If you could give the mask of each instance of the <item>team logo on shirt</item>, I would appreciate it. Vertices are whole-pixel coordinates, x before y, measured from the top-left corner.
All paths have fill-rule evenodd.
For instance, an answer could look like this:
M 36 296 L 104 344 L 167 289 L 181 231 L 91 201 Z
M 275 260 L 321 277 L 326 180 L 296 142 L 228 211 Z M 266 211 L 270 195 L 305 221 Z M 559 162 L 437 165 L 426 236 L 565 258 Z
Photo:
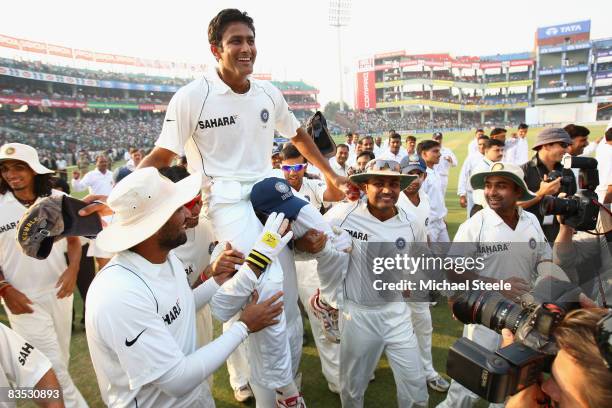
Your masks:
M 6 232 L 16 228 L 18 224 L 18 221 L 14 222 L 8 223 L 6 225 L 0 226 L 0 233 Z
M 177 301 L 175 305 L 167 312 L 163 318 L 164 322 L 168 325 L 172 324 L 179 316 L 181 312 L 181 308 L 179 303 L 179 299 L 177 299 Z
M 427 226 L 428 226 L 429 223 L 429 219 L 428 216 L 425 220 L 424 225 Z
M 346 231 L 350 234 L 352 238 L 363 241 L 368 241 L 368 234 L 363 232 L 358 231 L 354 231 L 346 229 Z
M 222 117 L 217 118 L 207 119 L 203 121 L 198 121 L 198 127 L 201 129 L 215 128 L 220 127 L 227 126 L 235 124 L 237 119 L 238 115 L 234 115 L 230 116 Z
M 537 245 L 536 240 L 532 237 L 531 239 L 530 237 L 529 243 L 529 247 L 533 250 L 535 249 Z
M 18 360 L 22 366 L 24 366 L 28 357 L 31 353 L 31 352 L 34 348 L 32 345 L 27 342 L 25 342 L 25 343 L 21 349 L 19 355 Z
M 269 112 L 265 107 L 260 113 L 260 117 L 263 123 L 267 123 L 269 119 Z
M 402 250 L 406 247 L 406 241 L 404 238 L 400 237 L 394 242 L 397 248 L 397 249 Z

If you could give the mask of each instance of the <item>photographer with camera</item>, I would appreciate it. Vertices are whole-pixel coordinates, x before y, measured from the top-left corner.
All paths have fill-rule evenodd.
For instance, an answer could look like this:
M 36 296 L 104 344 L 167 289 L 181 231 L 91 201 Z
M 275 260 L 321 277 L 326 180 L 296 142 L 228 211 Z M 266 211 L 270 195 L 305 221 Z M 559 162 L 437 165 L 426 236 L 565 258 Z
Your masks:
M 550 377 L 543 382 L 541 376 L 536 384 L 532 385 L 512 396 L 506 402 L 506 408 L 537 408 L 551 406 L 551 402 L 556 407 L 574 407 L 591 408 L 612 406 L 612 348 L 612 310 L 603 308 L 577 309 L 567 315 L 553 332 L 559 350 L 552 364 Z M 504 329 L 502 347 L 512 345 L 514 338 L 509 329 Z
M 568 196 L 576 193 L 576 182 L 574 174 L 568 169 L 564 169 L 561 161 L 568 148 L 572 143 L 570 136 L 563 128 L 547 128 L 540 132 L 533 147 L 536 153 L 532 159 L 521 166 L 524 173 L 524 179 L 529 190 L 535 192 L 535 198 L 521 202 L 520 206 L 536 216 L 548 241 L 553 243 L 559 231 L 559 223 L 553 215 L 543 216 L 540 212 L 540 203 L 544 196 L 550 195 L 557 196 L 561 192 L 562 182 L 564 186 L 564 191 Z
M 484 195 L 488 206 L 475 214 L 460 226 L 455 236 L 449 255 L 471 258 L 482 258 L 484 265 L 477 270 L 454 274 L 453 280 L 481 281 L 491 284 L 507 283 L 511 284 L 494 293 L 499 297 L 517 301 L 531 290 L 537 280 L 552 274 L 563 280 L 568 280 L 551 262 L 552 254 L 541 227 L 535 216 L 519 207 L 517 201 L 529 201 L 535 196 L 528 191 L 521 168 L 509 163 L 498 162 L 493 164 L 489 171 L 476 173 L 469 179 L 473 189 L 484 189 Z M 486 326 L 470 319 L 461 319 L 453 307 L 454 314 L 466 323 L 463 332 L 464 340 L 470 340 L 486 351 L 497 349 L 501 341 L 500 335 Z M 446 399 L 437 407 L 472 407 L 480 397 L 457 381 L 453 379 Z
M 610 212 L 610 204 L 609 199 L 600 210 L 596 230 L 599 235 L 584 231 L 577 231 L 573 228 L 561 222 L 560 229 L 553 246 L 554 262 L 566 272 L 571 281 L 580 286 L 584 292 L 600 306 L 606 306 L 612 304 L 612 245 L 612 216 Z

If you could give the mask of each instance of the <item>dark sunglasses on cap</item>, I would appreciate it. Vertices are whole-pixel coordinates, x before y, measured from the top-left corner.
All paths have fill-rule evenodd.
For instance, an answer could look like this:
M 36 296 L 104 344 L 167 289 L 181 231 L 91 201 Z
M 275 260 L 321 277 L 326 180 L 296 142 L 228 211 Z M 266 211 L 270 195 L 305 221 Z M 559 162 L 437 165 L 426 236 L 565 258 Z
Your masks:
M 284 172 L 289 172 L 293 171 L 294 172 L 298 172 L 302 170 L 306 167 L 306 164 L 295 164 L 293 165 L 282 165 L 281 168 Z
M 193 199 L 184 205 L 188 210 L 192 210 L 197 204 L 202 204 L 202 196 L 200 192 L 194 199 Z
M 369 162 L 366 166 L 366 171 L 379 171 L 388 170 L 396 172 L 400 172 L 400 166 L 398 162 L 393 160 L 376 159 Z

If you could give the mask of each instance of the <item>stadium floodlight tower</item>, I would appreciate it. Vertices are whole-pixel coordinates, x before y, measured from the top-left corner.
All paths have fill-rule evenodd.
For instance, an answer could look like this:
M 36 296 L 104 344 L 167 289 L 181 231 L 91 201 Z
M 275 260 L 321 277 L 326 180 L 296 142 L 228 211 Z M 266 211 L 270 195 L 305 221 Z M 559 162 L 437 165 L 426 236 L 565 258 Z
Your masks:
M 349 24 L 350 14 L 351 0 L 330 0 L 329 5 L 329 22 L 330 26 L 335 27 L 337 31 L 338 59 L 339 69 L 339 86 L 340 110 L 344 112 L 343 82 L 342 50 L 341 39 L 341 29 Z

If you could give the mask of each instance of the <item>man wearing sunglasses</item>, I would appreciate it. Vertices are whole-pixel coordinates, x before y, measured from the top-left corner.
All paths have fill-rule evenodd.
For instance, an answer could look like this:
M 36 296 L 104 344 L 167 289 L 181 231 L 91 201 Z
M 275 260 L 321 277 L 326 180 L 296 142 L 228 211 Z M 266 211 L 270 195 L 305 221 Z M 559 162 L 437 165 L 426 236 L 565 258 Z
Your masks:
M 537 216 L 548 242 L 554 242 L 559 230 L 559 224 L 555 216 L 542 216 L 540 212 L 540 202 L 544 196 L 549 195 L 557 196 L 561 191 L 561 176 L 549 182 L 549 173 L 553 171 L 559 172 L 565 176 L 570 177 L 574 180 L 566 191 L 567 195 L 573 195 L 576 191 L 576 183 L 574 174 L 569 170 L 563 168 L 561 161 L 569 146 L 572 142 L 570 135 L 563 128 L 548 128 L 540 132 L 533 147 L 536 153 L 532 159 L 521 166 L 524 173 L 524 179 L 530 191 L 534 192 L 536 198 L 520 203 L 521 207 Z

